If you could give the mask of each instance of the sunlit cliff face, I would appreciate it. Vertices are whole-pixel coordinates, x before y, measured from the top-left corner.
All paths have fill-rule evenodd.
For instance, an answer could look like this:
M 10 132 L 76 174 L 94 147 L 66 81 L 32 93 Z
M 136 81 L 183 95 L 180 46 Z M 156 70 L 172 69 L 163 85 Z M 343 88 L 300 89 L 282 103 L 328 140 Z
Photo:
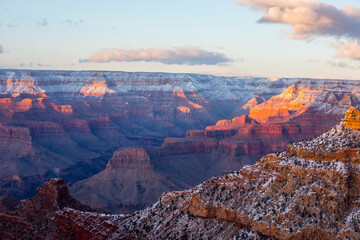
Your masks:
M 342 121 L 346 126 L 347 127 L 353 129 L 360 129 L 360 113 L 356 108 L 352 107 L 345 113 L 345 116 L 343 120 Z
M 307 110 L 307 107 L 315 100 L 318 95 L 322 90 L 320 89 L 306 88 L 291 86 L 279 95 L 275 96 L 271 98 L 267 101 L 252 108 L 249 115 L 252 118 L 260 122 L 266 122 L 270 121 L 275 118 L 284 118 L 289 116 L 294 113 L 298 114 Z
M 16 78 L 9 77 L 6 82 L 6 92 L 14 94 L 24 93 L 29 94 L 40 97 L 46 97 L 45 90 L 38 86 L 34 78 L 28 77 L 18 79 Z
M 105 95 L 107 93 L 114 93 L 116 92 L 108 88 L 106 82 L 104 81 L 95 81 L 90 85 L 85 86 L 81 89 L 80 93 L 86 96 L 100 97 Z
M 185 94 L 184 91 L 180 90 L 182 91 L 175 91 L 173 92 L 175 96 L 179 97 L 187 101 L 188 104 L 192 107 L 196 109 L 199 109 L 203 107 L 203 106 L 200 105 L 189 100 Z M 195 98 L 201 100 L 199 101 L 204 101 L 206 103 L 203 99 L 199 99 L 196 94 L 197 93 L 193 91 L 192 93 L 191 91 L 191 95 Z M 184 108 L 183 107 L 179 107 L 182 109 L 178 109 L 183 113 L 186 113 Z
M 248 124 L 270 123 L 279 122 L 297 116 L 306 111 L 311 104 L 315 101 L 322 89 L 307 88 L 291 86 L 280 94 L 272 97 L 266 101 L 263 97 L 257 96 L 248 101 L 242 108 L 245 110 L 250 112 L 249 115 L 245 115 L 228 120 L 227 119 L 218 121 L 215 126 L 211 126 L 207 127 L 207 130 L 231 129 L 247 125 Z

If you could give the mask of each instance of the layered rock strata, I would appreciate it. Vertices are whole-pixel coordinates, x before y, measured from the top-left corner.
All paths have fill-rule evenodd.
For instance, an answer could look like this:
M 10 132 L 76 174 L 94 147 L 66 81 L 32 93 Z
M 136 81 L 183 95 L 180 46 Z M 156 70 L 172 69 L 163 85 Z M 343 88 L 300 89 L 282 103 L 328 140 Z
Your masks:
M 88 179 L 83 180 L 76 183 L 71 187 L 72 194 L 86 204 L 99 208 L 104 208 L 114 212 L 119 211 L 128 213 L 146 207 L 156 201 L 157 197 L 161 195 L 164 191 L 176 190 L 180 189 L 165 177 L 154 171 L 154 166 L 150 163 L 150 158 L 144 148 L 136 147 L 130 147 L 126 148 L 122 148 L 114 152 L 113 156 L 108 163 L 105 170 L 95 175 Z
M 346 127 L 345 123 L 340 123 L 328 132 L 316 138 L 298 142 L 289 145 L 289 151 L 267 155 L 254 165 L 245 167 L 239 171 L 220 177 L 212 178 L 193 188 L 185 191 L 164 193 L 153 206 L 127 217 L 107 219 L 111 226 L 118 229 L 105 236 L 112 238 L 127 239 L 131 238 L 144 239 L 148 238 L 157 239 L 181 238 L 262 239 L 360 239 L 360 192 L 359 131 Z M 73 219 L 76 215 L 79 228 L 85 223 L 80 220 L 88 218 L 89 214 L 66 209 L 61 214 L 61 219 L 68 222 L 74 226 Z M 104 226 L 104 222 L 98 219 L 93 234 L 99 231 L 103 232 L 100 226 Z M 312 151 L 314 155 L 303 154 Z M 317 156 L 319 152 L 325 153 Z
M 81 180 L 87 179 L 105 169 L 114 151 L 122 147 L 137 146 L 160 146 L 164 143 L 160 149 L 154 148 L 148 151 L 154 170 L 164 178 L 169 180 L 181 189 L 193 186 L 212 176 L 227 173 L 249 163 L 253 163 L 259 156 L 274 151 L 283 151 L 288 143 L 322 133 L 337 123 L 349 106 L 358 106 L 360 81 L 299 79 L 279 79 L 275 82 L 265 78 L 243 78 L 188 74 L 108 72 L 83 71 L 79 72 L 63 71 L 0 70 L 0 183 L 0 193 L 19 198 L 30 197 L 42 183 L 53 177 L 63 177 L 71 184 Z M 209 127 L 205 131 L 194 130 Z M 187 172 L 184 167 L 192 169 Z
M 40 188 L 37 190 L 37 194 L 31 199 L 20 201 L 13 201 L 12 206 L 2 210 L 0 214 L 0 235 L 2 239 L 70 239 L 74 237 L 73 234 L 65 236 L 58 232 L 59 225 L 55 220 L 58 211 L 66 207 L 83 211 L 90 211 L 90 208 L 81 204 L 69 195 L 68 186 L 63 179 L 51 179 L 51 181 L 46 183 Z

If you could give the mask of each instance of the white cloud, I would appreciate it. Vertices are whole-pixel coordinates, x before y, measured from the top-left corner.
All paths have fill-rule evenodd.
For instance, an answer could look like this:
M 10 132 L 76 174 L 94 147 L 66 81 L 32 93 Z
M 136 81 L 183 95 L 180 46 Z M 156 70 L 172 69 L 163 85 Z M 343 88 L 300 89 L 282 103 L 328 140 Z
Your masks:
M 200 48 L 194 47 L 173 47 L 169 48 L 162 48 L 140 49 L 133 50 L 115 49 L 104 49 L 97 52 L 92 55 L 87 59 L 82 59 L 78 62 L 97 62 L 102 63 L 114 61 L 123 62 L 133 62 L 138 61 L 155 62 L 159 62 L 165 64 L 175 64 L 198 65 L 215 65 L 230 62 L 234 60 L 228 58 L 225 54 L 217 52 L 212 52 L 204 50 Z
M 4 50 L 1 44 L 0 46 L 0 54 L 4 53 Z

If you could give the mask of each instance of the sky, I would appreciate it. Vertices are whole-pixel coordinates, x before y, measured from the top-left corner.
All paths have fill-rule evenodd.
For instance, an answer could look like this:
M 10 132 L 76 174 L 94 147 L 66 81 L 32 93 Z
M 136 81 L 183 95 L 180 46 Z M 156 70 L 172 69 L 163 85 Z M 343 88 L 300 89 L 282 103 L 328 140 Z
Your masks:
M 335 78 L 360 80 L 360 0 L 184 0 L 180 1 L 156 0 L 0 0 L 0 69 L 99 70 L 157 72 L 179 72 L 209 74 L 228 76 L 250 76 L 276 78 L 285 77 Z

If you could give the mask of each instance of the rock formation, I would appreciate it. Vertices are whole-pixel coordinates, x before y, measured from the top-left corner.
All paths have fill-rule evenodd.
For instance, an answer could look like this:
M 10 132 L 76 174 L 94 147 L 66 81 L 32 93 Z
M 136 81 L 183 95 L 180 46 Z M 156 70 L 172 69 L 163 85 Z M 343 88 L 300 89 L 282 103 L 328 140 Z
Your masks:
M 289 145 L 288 150 L 265 156 L 257 163 L 221 177 L 213 177 L 189 190 L 164 193 L 155 204 L 143 210 L 128 215 L 116 214 L 101 214 L 90 212 L 69 196 L 63 180 L 55 179 L 45 185 L 34 198 L 20 203 L 14 208 L 0 215 L 0 233 L 7 238 L 75 239 L 360 239 L 360 155 L 360 130 L 348 128 L 346 124 L 351 122 L 347 117 L 342 122 L 323 134 L 311 139 L 299 141 Z M 117 151 L 109 165 L 109 169 L 124 164 L 143 162 L 149 164 L 150 157 L 144 149 L 131 148 Z M 346 115 L 352 115 L 355 109 L 350 109 Z M 132 156 L 137 156 L 137 162 Z
M 288 151 L 265 156 L 257 163 L 222 177 L 214 177 L 195 187 L 185 191 L 164 193 L 159 200 L 153 206 L 126 217 L 119 217 L 113 216 L 105 221 L 98 218 L 93 234 L 103 229 L 105 222 L 113 229 L 106 237 L 124 239 L 153 239 L 186 238 L 250 239 L 360 239 L 360 172 L 359 149 L 360 132 L 351 128 L 347 128 L 345 123 L 341 123 L 329 131 L 313 139 L 301 141 L 289 145 Z M 90 214 L 66 209 L 61 214 L 61 220 L 70 222 L 74 229 L 80 228 L 85 224 L 81 219 L 90 218 Z M 77 223 L 72 220 L 75 216 Z
M 58 225 L 55 219 L 58 211 L 67 207 L 83 211 L 90 211 L 90 208 L 81 204 L 69 195 L 68 187 L 63 179 L 51 179 L 51 181 L 46 183 L 41 188 L 37 189 L 37 193 L 33 198 L 19 202 L 13 201 L 12 206 L 5 209 L 1 209 L 0 218 L 0 235 L 2 239 L 69 239 L 73 238 L 73 235 L 63 236 L 57 231 Z
M 279 79 L 275 81 L 264 78 L 242 78 L 189 74 L 74 71 L 50 71 L 0 70 L 0 156 L 0 194 L 20 199 L 32 196 L 37 188 L 53 177 L 64 177 L 71 185 L 81 180 L 88 179 L 106 169 L 106 165 L 116 150 L 123 147 L 140 146 L 146 147 L 153 171 L 161 175 L 160 182 L 164 178 L 173 183 L 179 189 L 191 187 L 214 175 L 224 174 L 253 162 L 262 155 L 274 151 L 284 151 L 288 143 L 322 133 L 338 122 L 349 106 L 358 106 L 360 81 L 299 79 Z
M 177 190 L 181 190 L 189 188 L 215 175 L 221 175 L 235 169 L 239 169 L 245 164 L 250 164 L 255 162 L 259 155 L 249 156 L 242 156 L 234 159 L 226 153 L 222 153 L 217 150 L 218 144 L 218 140 L 209 138 L 199 139 L 195 138 L 173 139 L 167 138 L 161 148 L 151 148 L 129 147 L 117 149 L 104 170 L 87 179 L 77 182 L 71 186 L 70 191 L 73 196 L 84 203 L 93 207 L 110 209 L 110 211 L 120 213 L 127 213 L 147 207 L 154 203 L 163 192 Z
M 129 147 L 116 150 L 113 156 L 108 163 L 105 170 L 95 175 L 88 179 L 75 183 L 71 188 L 72 195 L 83 202 L 94 207 L 107 209 L 114 212 L 118 212 L 129 213 L 150 205 L 164 192 L 172 190 L 179 190 L 180 188 L 154 170 L 154 166 L 151 164 L 149 156 L 144 148 L 136 147 Z
M 345 118 L 342 120 L 346 126 L 346 127 L 354 129 L 360 129 L 360 113 L 356 108 L 352 107 L 345 113 Z
M 245 110 L 249 110 L 249 111 L 258 105 L 266 101 L 261 95 L 258 95 L 251 99 L 244 105 L 241 107 Z
M 329 99 L 332 93 L 323 94 L 320 90 L 298 88 L 291 86 L 281 94 L 273 97 L 268 101 L 253 108 L 262 109 L 261 105 L 268 106 L 272 109 L 282 109 L 288 107 L 293 110 L 291 114 L 282 117 L 278 116 L 266 122 L 261 123 L 246 115 L 229 120 L 221 120 L 214 126 L 210 126 L 203 130 L 189 130 L 185 138 L 165 138 L 161 148 L 147 148 L 152 162 L 143 166 L 151 166 L 151 170 L 162 176 L 161 178 L 153 178 L 161 182 L 166 178 L 172 185 L 162 186 L 163 191 L 185 189 L 195 185 L 213 176 L 221 175 L 238 169 L 247 164 L 252 164 L 264 154 L 286 150 L 289 143 L 321 134 L 335 124 L 342 116 L 348 105 L 356 100 L 350 100 L 348 93 L 336 93 L 337 99 L 334 103 Z M 153 191 L 153 198 L 138 198 L 134 196 L 130 197 L 118 194 L 116 200 L 109 190 L 103 191 L 96 187 L 90 187 L 90 185 L 99 186 L 104 182 L 96 176 L 77 183 L 71 190 L 78 198 L 93 206 L 109 206 L 112 211 L 123 213 L 139 209 L 152 203 L 149 199 L 154 202 L 161 195 L 161 191 Z M 123 177 L 118 180 L 124 185 L 134 185 L 135 181 L 143 181 L 133 173 L 128 182 Z M 327 112 L 321 113 L 319 102 L 327 107 Z M 107 168 L 99 174 L 103 176 L 110 174 Z M 110 188 L 116 193 L 121 192 L 120 188 Z M 125 199 L 129 201 L 126 207 L 122 207 Z M 136 203 L 130 207 L 130 198 Z M 92 189 L 88 193 L 83 189 Z M 198 170 L 192 171 L 196 165 Z M 119 168 L 127 168 L 125 165 Z M 192 164 L 187 165 L 190 160 Z M 115 178 L 111 180 L 116 183 Z M 93 195 L 97 194 L 96 199 Z

